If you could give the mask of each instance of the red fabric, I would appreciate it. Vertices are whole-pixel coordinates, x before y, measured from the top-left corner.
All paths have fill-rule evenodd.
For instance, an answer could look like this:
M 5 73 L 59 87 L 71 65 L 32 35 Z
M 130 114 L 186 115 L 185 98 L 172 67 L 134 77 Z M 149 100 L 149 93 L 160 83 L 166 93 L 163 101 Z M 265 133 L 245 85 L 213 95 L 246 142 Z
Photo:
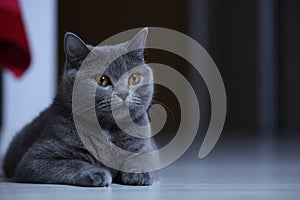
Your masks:
M 30 63 L 30 54 L 29 47 L 21 15 L 18 0 L 0 0 L 0 67 L 6 68 L 10 70 L 17 76 L 21 76 L 28 67 Z

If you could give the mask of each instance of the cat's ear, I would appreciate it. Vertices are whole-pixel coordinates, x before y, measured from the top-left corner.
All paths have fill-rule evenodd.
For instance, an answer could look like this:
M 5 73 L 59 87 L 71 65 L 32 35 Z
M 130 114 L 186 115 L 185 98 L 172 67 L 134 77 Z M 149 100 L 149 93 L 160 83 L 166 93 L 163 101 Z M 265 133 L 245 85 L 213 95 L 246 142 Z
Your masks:
M 79 38 L 76 34 L 69 32 L 67 32 L 64 37 L 64 49 L 67 60 L 73 67 L 79 67 L 84 59 L 89 54 L 90 50 L 87 45 L 83 42 L 83 40 Z
M 127 45 L 128 45 L 127 47 L 129 50 L 144 49 L 146 44 L 146 41 L 148 33 L 148 28 L 144 28 L 138 32 L 130 41 L 128 41 Z

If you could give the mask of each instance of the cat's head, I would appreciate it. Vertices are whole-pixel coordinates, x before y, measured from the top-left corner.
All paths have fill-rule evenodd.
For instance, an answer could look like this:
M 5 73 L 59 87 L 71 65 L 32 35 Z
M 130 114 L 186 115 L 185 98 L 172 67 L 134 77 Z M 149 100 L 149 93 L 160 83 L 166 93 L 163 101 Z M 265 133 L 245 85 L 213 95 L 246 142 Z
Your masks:
M 98 117 L 98 119 L 106 123 L 112 122 L 113 118 L 111 110 L 115 109 L 115 117 L 128 119 L 125 110 L 129 108 L 131 118 L 134 120 L 140 117 L 146 113 L 152 99 L 153 89 L 153 78 L 152 71 L 148 65 L 144 61 L 144 50 L 148 31 L 145 27 L 130 40 L 120 44 L 108 46 L 93 46 L 85 44 L 79 37 L 72 33 L 66 33 L 65 37 L 64 48 L 66 56 L 65 68 L 59 93 L 60 98 L 68 109 L 72 110 L 72 96 L 75 78 L 80 73 L 83 78 L 80 83 L 82 87 L 82 103 L 85 98 L 92 96 L 95 100 L 94 108 L 86 108 L 83 104 L 82 108 L 78 108 L 78 112 L 89 112 L 89 109 L 96 109 Z M 81 69 L 84 64 L 86 69 Z M 96 91 L 92 90 L 96 87 Z

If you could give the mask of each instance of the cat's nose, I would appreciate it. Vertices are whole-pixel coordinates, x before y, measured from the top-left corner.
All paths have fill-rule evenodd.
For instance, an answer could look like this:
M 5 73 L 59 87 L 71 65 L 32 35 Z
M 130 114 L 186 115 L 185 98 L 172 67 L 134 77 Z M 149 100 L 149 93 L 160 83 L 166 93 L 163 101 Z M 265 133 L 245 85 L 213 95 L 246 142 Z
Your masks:
M 119 96 L 123 101 L 124 103 L 128 95 L 128 93 L 120 93 L 122 94 L 118 94 L 118 98 Z

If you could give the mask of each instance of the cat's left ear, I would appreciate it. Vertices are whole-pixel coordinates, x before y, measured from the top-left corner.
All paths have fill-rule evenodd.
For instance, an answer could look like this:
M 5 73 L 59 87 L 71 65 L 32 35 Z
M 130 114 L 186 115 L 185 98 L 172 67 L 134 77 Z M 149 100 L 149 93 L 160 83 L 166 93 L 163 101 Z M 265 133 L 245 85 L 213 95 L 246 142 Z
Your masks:
M 144 49 L 146 44 L 146 41 L 148 33 L 148 28 L 144 28 L 138 32 L 128 43 L 128 48 L 129 50 Z
M 67 61 L 71 66 L 75 67 L 79 67 L 86 56 L 90 53 L 90 48 L 89 50 L 88 45 L 85 44 L 82 39 L 79 38 L 76 34 L 69 32 L 68 31 L 65 35 L 64 40 L 64 49 Z

